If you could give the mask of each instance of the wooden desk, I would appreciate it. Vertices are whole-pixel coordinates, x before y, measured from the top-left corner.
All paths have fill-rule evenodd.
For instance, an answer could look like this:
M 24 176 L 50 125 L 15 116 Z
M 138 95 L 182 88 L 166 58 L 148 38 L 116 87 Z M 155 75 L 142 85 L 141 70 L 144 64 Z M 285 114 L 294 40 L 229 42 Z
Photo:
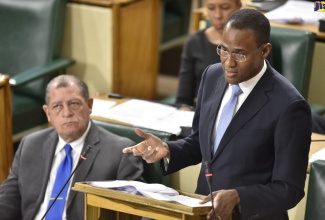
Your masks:
M 101 95 L 93 97 L 94 99 L 98 99 L 110 101 L 116 102 L 116 104 L 114 106 L 118 105 L 129 100 L 130 99 L 125 98 L 121 99 L 117 99 L 109 98 L 105 95 Z M 93 119 L 104 121 L 105 121 L 118 124 L 131 126 L 133 125 L 123 122 L 112 119 L 101 117 L 99 116 L 95 116 L 91 115 L 90 118 Z
M 63 56 L 72 57 L 77 61 L 75 65 L 67 70 L 69 74 L 77 76 L 86 81 L 89 88 L 90 94 L 107 91 L 119 93 L 128 96 L 152 100 L 156 100 L 156 88 L 159 63 L 159 54 L 160 14 L 161 0 L 69 0 L 67 7 L 67 13 L 63 44 Z
M 72 189 L 80 192 L 85 193 L 85 220 L 97 220 L 101 209 L 108 209 L 117 212 L 117 219 L 129 220 L 130 219 L 141 219 L 141 217 L 154 218 L 152 219 L 175 220 L 179 219 L 186 220 L 199 220 L 211 210 L 211 207 L 190 207 L 179 204 L 152 199 L 137 195 L 134 195 L 112 190 L 90 186 L 84 183 L 76 183 Z M 187 195 L 196 198 L 202 198 L 205 196 L 194 194 L 184 193 L 182 192 L 183 195 Z M 139 217 L 134 217 L 134 215 Z

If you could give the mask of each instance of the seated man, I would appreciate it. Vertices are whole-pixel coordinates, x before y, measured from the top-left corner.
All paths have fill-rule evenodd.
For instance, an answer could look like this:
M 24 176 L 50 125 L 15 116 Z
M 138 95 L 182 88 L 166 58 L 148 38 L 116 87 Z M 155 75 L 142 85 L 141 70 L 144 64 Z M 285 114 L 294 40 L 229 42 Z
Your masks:
M 89 96 L 88 87 L 82 80 L 70 75 L 62 75 L 53 79 L 47 86 L 45 99 L 46 103 L 43 107 L 49 122 L 53 127 L 38 131 L 23 138 L 16 153 L 9 176 L 0 187 L 0 215 L 2 220 L 41 219 L 46 213 L 46 219 L 67 219 L 80 220 L 84 219 L 84 195 L 70 189 L 76 182 L 102 180 L 142 180 L 143 166 L 141 159 L 121 153 L 123 148 L 135 144 L 130 140 L 113 134 L 95 125 L 90 119 L 93 101 Z M 79 160 L 82 161 L 70 181 L 61 193 L 59 193 L 73 171 L 77 166 Z M 80 155 L 88 148 L 87 160 L 80 160 Z M 58 194 L 60 195 L 51 208 L 52 203 Z M 65 162 L 64 166 L 61 162 Z

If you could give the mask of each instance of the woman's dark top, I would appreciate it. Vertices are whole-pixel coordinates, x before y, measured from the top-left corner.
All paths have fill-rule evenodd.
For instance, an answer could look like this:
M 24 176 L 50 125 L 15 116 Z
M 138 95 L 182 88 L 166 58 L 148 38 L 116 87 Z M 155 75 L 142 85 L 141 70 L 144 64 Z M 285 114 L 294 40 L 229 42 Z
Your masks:
M 184 46 L 181 57 L 181 61 L 179 75 L 179 84 L 177 98 L 176 102 L 176 106 L 180 106 L 183 104 L 191 106 L 195 105 L 194 101 L 197 95 L 201 80 L 201 77 L 206 67 L 212 64 L 220 62 L 220 58 L 216 51 L 217 45 L 210 43 L 204 33 L 205 30 L 200 30 L 189 37 L 187 41 Z

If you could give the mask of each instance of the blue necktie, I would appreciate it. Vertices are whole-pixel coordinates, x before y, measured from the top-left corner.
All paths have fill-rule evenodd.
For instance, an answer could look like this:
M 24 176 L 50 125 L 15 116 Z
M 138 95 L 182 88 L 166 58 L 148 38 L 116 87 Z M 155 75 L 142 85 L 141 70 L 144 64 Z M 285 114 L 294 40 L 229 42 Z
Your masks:
M 68 179 L 71 173 L 72 169 L 73 160 L 71 154 L 72 147 L 68 144 L 67 143 L 64 147 L 66 154 L 65 158 L 62 161 L 58 169 L 56 177 L 48 207 L 50 207 L 55 198 L 58 194 L 65 183 Z M 61 220 L 66 200 L 67 193 L 69 185 L 70 184 L 67 184 L 52 207 L 48 213 L 46 217 L 46 220 Z
M 232 94 L 229 100 L 224 107 L 221 114 L 219 122 L 217 127 L 216 136 L 214 144 L 214 148 L 213 155 L 216 152 L 222 137 L 224 134 L 226 130 L 234 115 L 238 97 L 242 92 L 242 91 L 238 85 L 236 84 L 234 84 L 231 86 L 232 90 Z

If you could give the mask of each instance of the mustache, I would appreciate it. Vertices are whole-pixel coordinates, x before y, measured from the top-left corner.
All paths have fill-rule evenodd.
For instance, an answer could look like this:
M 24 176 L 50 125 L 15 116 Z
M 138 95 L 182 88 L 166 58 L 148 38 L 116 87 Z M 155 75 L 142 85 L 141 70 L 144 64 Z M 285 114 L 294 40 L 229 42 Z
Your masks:
M 225 71 L 231 72 L 235 72 L 238 71 L 234 68 L 224 68 Z

